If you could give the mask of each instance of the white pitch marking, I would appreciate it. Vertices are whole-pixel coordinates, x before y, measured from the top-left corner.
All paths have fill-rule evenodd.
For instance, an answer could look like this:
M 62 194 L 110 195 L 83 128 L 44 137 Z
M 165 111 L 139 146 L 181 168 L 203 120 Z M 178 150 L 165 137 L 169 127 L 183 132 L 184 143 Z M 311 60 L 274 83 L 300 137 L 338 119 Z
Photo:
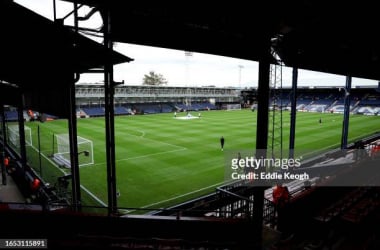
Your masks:
M 126 158 L 118 160 L 115 161 L 117 162 L 126 161 L 136 159 L 146 158 L 151 156 L 170 153 L 186 150 L 188 149 L 186 148 L 179 148 L 181 149 L 176 149 L 174 150 L 161 152 L 149 154 L 147 154 L 139 156 Z M 107 163 L 105 162 L 101 163 L 99 163 L 91 165 L 92 166 L 103 165 Z
M 152 203 L 148 205 L 141 207 L 142 209 L 157 205 L 163 203 L 173 200 L 190 195 L 201 191 L 206 189 L 220 185 L 226 183 L 224 182 L 219 182 L 221 183 L 217 183 L 213 185 L 212 185 L 196 190 L 190 192 L 177 196 L 164 200 L 154 203 Z M 134 210 L 130 210 L 129 212 L 137 211 L 135 208 Z
M 107 205 L 102 201 L 98 198 L 86 188 L 82 185 L 80 185 L 81 188 L 92 197 L 102 205 L 102 206 L 107 207 Z M 47 160 L 60 171 L 66 175 L 67 173 L 56 165 L 53 161 L 44 154 L 40 154 Z M 38 149 L 31 145 L 32 148 L 37 152 L 38 152 Z

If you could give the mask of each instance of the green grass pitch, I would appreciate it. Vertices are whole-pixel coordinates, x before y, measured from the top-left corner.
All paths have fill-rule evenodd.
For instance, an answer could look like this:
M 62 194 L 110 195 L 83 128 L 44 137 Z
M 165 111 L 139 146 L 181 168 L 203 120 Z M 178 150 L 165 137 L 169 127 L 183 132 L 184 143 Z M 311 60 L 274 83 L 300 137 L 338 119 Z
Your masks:
M 154 209 L 167 207 L 214 191 L 216 187 L 222 185 L 224 180 L 225 155 L 228 150 L 254 150 L 256 138 L 256 113 L 249 110 L 239 111 L 202 111 L 201 119 L 175 119 L 171 113 L 163 114 L 132 116 L 115 116 L 116 163 L 117 181 L 117 188 L 120 193 L 118 200 L 119 207 L 131 210 L 138 208 Z M 85 205 L 103 206 L 107 204 L 106 172 L 104 118 L 78 119 L 78 135 L 93 141 L 94 149 L 94 164 L 80 168 L 83 201 Z M 340 147 L 340 141 L 343 115 L 339 114 L 303 113 L 298 111 L 296 125 L 296 148 L 315 150 Z M 43 123 L 29 122 L 25 125 L 32 128 L 33 138 L 33 148 L 28 150 L 29 160 L 44 180 L 54 183 L 58 177 L 71 170 L 51 166 L 48 155 L 52 152 L 53 145 L 52 134 L 67 133 L 67 120 L 58 120 Z M 361 137 L 369 135 L 379 130 L 380 117 L 372 116 L 351 115 L 349 129 L 349 143 Z M 283 141 L 284 149 L 288 147 L 290 113 L 286 111 L 283 114 Z M 39 125 L 40 133 L 41 162 L 34 156 L 38 143 L 37 129 Z M 219 138 L 225 136 L 225 151 L 221 152 Z M 177 117 L 185 116 L 185 113 L 178 113 Z M 197 116 L 199 112 L 193 112 L 193 116 Z M 318 122 L 321 117 L 322 123 Z

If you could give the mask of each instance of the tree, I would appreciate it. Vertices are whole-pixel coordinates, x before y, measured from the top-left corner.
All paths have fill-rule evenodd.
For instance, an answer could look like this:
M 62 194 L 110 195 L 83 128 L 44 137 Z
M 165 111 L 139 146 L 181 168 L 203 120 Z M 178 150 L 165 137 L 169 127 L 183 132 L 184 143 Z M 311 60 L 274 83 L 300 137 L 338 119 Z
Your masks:
M 149 74 L 145 74 L 143 80 L 143 85 L 152 85 L 157 86 L 164 85 L 168 83 L 166 79 L 164 78 L 162 74 L 158 74 L 153 71 L 150 71 Z

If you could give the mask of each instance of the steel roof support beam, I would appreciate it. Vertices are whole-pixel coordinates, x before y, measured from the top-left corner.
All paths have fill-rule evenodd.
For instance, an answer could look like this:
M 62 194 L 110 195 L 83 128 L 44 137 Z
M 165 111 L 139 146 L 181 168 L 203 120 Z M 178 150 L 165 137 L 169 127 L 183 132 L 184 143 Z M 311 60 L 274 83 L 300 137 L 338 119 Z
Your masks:
M 68 123 L 70 147 L 70 160 L 71 164 L 72 186 L 72 206 L 74 211 L 81 211 L 81 196 L 80 179 L 79 162 L 78 158 L 77 125 L 76 111 L 75 96 L 75 80 L 71 85 L 68 90 L 69 92 L 69 116 Z
M 294 157 L 295 139 L 296 119 L 296 110 L 297 94 L 298 74 L 298 68 L 294 67 L 293 66 L 292 79 L 292 88 L 290 100 L 291 102 L 290 126 L 289 147 L 289 159 L 295 158 Z
M 79 79 L 79 73 L 75 73 L 75 77 L 73 74 L 73 80 L 68 89 L 69 99 L 69 112 L 68 127 L 69 131 L 70 151 L 71 172 L 72 178 L 72 207 L 74 211 L 81 211 L 81 197 L 80 178 L 79 163 L 78 156 L 77 133 L 76 103 L 75 94 L 75 84 Z M 78 6 L 74 1 L 74 17 L 75 27 L 78 27 Z M 78 33 L 78 28 L 74 30 Z
M 259 61 L 258 84 L 258 96 L 257 119 L 256 146 L 256 157 L 259 158 L 263 157 L 266 158 L 266 152 L 268 144 L 269 101 L 270 86 L 270 63 L 267 57 L 264 55 L 262 59 Z M 262 185 L 258 184 L 255 188 L 253 194 L 254 194 L 253 215 L 253 234 L 255 238 L 255 245 L 254 249 L 262 249 L 262 243 L 263 219 L 264 197 L 264 190 L 267 188 Z M 268 41 L 267 51 L 271 50 L 270 49 L 269 42 L 269 38 Z M 259 171 L 262 171 L 261 167 Z M 259 179 L 254 181 L 260 181 Z
M 346 76 L 346 84 L 344 89 L 345 93 L 344 94 L 344 110 L 343 125 L 342 130 L 341 145 L 341 149 L 345 149 L 347 148 L 348 134 L 349 125 L 350 105 L 350 95 L 351 89 L 352 77 L 350 76 Z
M 108 204 L 108 214 L 113 215 L 117 213 L 116 169 L 115 154 L 115 136 L 114 129 L 115 131 L 114 120 L 114 93 L 113 70 L 113 66 L 111 58 L 111 54 L 113 50 L 113 45 L 111 37 L 111 13 L 109 9 L 108 9 L 103 12 L 104 34 L 104 45 L 108 51 L 105 60 L 104 74 L 105 111 L 106 147 L 107 176 Z
M 1 123 L 1 127 L 2 145 L 3 147 L 1 151 L 1 161 L 0 163 L 2 175 L 2 184 L 5 185 L 6 185 L 7 181 L 7 176 L 5 167 L 4 163 L 5 153 L 5 148 L 7 147 L 6 135 L 6 129 L 5 118 L 4 105 L 2 104 L 0 104 L 0 112 L 1 120 L 0 118 Z
M 19 133 L 20 151 L 21 163 L 23 170 L 24 171 L 25 171 L 26 163 L 26 157 L 27 159 L 26 151 L 25 132 L 24 130 L 25 128 L 23 112 L 24 101 L 22 100 L 24 99 L 22 94 L 20 93 L 18 99 L 19 97 L 18 106 L 17 104 L 18 119 Z

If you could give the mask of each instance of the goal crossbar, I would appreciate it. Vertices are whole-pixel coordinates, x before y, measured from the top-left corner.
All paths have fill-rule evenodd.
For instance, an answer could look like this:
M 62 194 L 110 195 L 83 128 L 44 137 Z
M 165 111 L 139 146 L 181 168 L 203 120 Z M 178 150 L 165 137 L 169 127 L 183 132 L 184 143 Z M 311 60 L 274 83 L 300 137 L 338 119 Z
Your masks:
M 69 134 L 55 134 L 55 144 L 56 150 L 53 156 L 54 160 L 59 164 L 69 168 L 71 167 L 70 146 Z M 78 160 L 80 166 L 90 165 L 94 164 L 93 143 L 91 140 L 84 138 L 80 136 L 77 136 Z

